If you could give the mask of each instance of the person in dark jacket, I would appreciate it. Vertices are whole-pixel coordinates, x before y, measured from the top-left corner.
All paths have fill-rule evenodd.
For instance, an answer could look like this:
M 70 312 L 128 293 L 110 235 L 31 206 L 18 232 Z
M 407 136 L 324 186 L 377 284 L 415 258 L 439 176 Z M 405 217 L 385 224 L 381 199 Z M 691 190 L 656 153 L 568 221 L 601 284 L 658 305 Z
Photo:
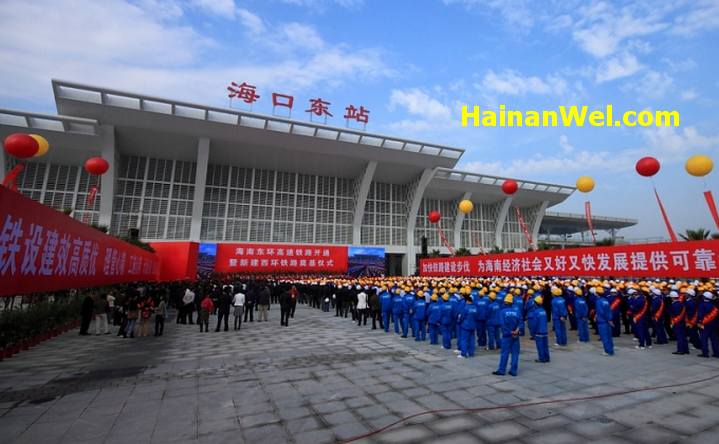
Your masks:
M 82 335 L 89 335 L 88 331 L 92 318 L 95 304 L 93 295 L 88 293 L 83 301 L 81 308 L 81 326 L 79 334 Z
M 265 284 L 262 284 L 261 288 L 258 294 L 257 303 L 259 307 L 259 313 L 258 322 L 264 320 L 266 323 L 268 320 L 268 316 L 267 312 L 270 306 L 270 291 Z
M 377 323 L 379 320 L 380 328 L 384 328 L 383 322 L 381 314 L 380 299 L 376 289 L 369 289 L 369 307 L 370 313 L 372 320 L 372 328 L 374 331 L 377 327 Z
M 288 321 L 291 313 L 292 305 L 292 301 L 293 297 L 291 293 L 291 289 L 286 291 L 282 292 L 279 298 L 279 301 L 281 313 L 281 326 L 288 326 Z
M 216 308 L 217 312 L 217 326 L 215 331 L 218 332 L 220 331 L 220 326 L 223 319 L 224 319 L 224 331 L 229 331 L 228 321 L 230 310 L 232 303 L 232 296 L 230 293 L 230 288 L 226 287 L 220 294 L 218 298 L 218 303 Z
M 248 322 L 248 315 L 249 317 L 249 322 L 254 322 L 253 316 L 253 312 L 255 308 L 256 302 L 256 294 L 257 296 L 256 288 L 253 284 L 250 288 L 249 286 L 246 295 L 245 307 L 244 318 L 244 322 Z
M 296 308 L 298 301 L 302 296 L 302 294 L 295 285 L 290 290 L 290 294 L 291 298 L 290 303 L 290 313 L 289 313 L 291 318 L 294 318 L 294 316 Z

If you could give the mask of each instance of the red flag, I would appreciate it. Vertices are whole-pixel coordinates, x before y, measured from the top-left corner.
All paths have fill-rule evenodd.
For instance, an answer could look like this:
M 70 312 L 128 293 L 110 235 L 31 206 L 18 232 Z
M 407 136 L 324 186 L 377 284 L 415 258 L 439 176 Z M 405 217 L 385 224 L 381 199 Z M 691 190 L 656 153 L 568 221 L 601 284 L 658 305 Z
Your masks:
M 668 217 L 664 207 L 661 200 L 655 187 L 654 188 L 654 192 L 665 224 L 669 235 L 672 242 L 676 242 L 678 241 L 675 233 L 671 225 Z
M 589 229 L 592 236 L 593 242 L 595 242 L 596 244 L 596 239 L 593 226 L 591 215 L 591 205 L 590 201 L 586 201 L 585 204 L 585 214 L 588 224 Z
M 711 214 L 716 225 L 719 230 L 719 213 L 717 212 L 717 208 L 714 200 L 711 191 L 704 191 L 704 195 Z

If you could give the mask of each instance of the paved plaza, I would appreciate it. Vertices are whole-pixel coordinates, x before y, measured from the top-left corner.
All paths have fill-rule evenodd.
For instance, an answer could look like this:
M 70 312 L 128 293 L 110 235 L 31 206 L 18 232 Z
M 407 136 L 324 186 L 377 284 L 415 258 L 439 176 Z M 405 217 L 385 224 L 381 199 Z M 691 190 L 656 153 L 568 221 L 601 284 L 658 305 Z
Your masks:
M 643 351 L 633 349 L 631 338 L 624 336 L 618 341 L 616 357 L 603 357 L 596 337 L 588 344 L 578 344 L 572 331 L 568 348 L 560 350 L 552 346 L 551 364 L 536 364 L 534 344 L 523 339 L 519 378 L 491 376 L 497 365 L 497 353 L 479 350 L 476 358 L 464 360 L 440 348 L 353 324 L 350 320 L 300 306 L 289 327 L 279 327 L 279 309 L 270 310 L 270 323 L 244 323 L 241 332 L 199 333 L 197 326 L 169 324 L 162 338 L 121 339 L 113 335 L 80 337 L 75 330 L 0 363 L 0 434 L 2 442 L 33 443 L 263 443 L 320 443 L 339 442 L 371 432 L 407 416 L 428 410 L 485 408 L 479 411 L 436 412 L 418 416 L 358 442 L 419 443 L 522 442 L 526 443 L 631 442 L 716 442 L 719 435 L 719 378 L 700 383 L 585 400 L 508 408 L 504 405 L 599 395 L 631 389 L 688 382 L 719 375 L 719 360 L 671 355 L 673 344 Z

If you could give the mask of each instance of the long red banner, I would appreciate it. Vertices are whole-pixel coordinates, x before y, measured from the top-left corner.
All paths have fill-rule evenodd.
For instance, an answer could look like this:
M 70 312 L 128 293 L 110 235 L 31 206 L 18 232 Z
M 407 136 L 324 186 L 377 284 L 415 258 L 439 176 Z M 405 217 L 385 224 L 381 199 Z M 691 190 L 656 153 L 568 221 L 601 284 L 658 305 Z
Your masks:
M 310 272 L 346 273 L 348 264 L 348 248 L 344 246 L 277 244 L 234 243 L 217 244 L 217 252 L 215 269 L 219 272 L 246 273 L 293 272 Z
M 420 274 L 424 276 L 577 276 L 656 277 L 709 278 L 718 277 L 717 262 L 719 258 L 719 241 L 714 240 L 707 241 L 675 242 L 607 247 L 576 248 L 519 253 L 426 259 L 420 259 Z
M 32 200 L 0 185 L 0 296 L 14 295 L 50 291 L 67 288 L 83 288 L 124 282 L 155 279 L 159 268 L 159 262 L 155 255 L 90 227 L 55 210 Z

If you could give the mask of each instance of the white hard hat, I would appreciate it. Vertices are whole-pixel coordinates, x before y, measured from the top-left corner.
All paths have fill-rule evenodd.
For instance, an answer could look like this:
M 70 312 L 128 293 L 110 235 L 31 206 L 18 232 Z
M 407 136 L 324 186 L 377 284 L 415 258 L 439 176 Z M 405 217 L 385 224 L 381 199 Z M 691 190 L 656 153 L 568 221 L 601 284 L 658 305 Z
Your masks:
M 676 292 L 678 291 L 671 291 L 669 294 L 670 298 L 678 298 L 679 296 L 680 295 Z
M 702 296 L 705 298 L 709 300 L 713 300 L 715 296 L 714 295 L 714 294 L 708 291 L 707 291 L 702 294 Z

